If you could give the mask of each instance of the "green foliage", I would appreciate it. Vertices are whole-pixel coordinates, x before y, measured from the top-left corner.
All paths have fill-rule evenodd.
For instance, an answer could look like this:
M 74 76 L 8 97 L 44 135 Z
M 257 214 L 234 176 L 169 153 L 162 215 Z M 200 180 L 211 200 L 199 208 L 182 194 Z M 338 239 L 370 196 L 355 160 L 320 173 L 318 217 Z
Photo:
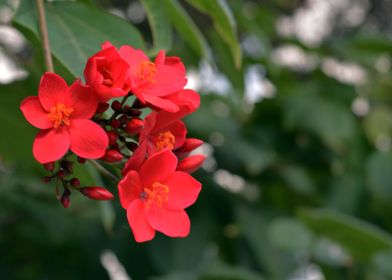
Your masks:
M 146 20 L 139 25 L 110 14 L 107 10 L 125 12 L 130 1 L 83 0 L 79 1 L 47 1 L 46 8 L 49 34 L 56 71 L 70 80 L 82 76 L 86 59 L 98 50 L 103 42 L 108 41 L 117 46 L 128 44 L 144 49 L 153 57 L 161 49 L 184 59 L 187 69 L 197 70 L 202 60 L 211 66 L 211 72 L 200 73 L 201 107 L 197 113 L 186 118 L 190 137 L 198 137 L 209 143 L 206 168 L 196 173 L 195 177 L 203 183 L 203 190 L 197 203 L 189 209 L 192 225 L 191 235 L 185 239 L 171 239 L 159 234 L 151 243 L 135 244 L 126 219 L 126 214 L 117 201 L 102 203 L 91 201 L 77 193 L 72 193 L 71 208 L 65 211 L 55 199 L 55 183 L 44 185 L 39 180 L 46 173 L 32 158 L 31 147 L 36 131 L 24 120 L 18 106 L 24 97 L 36 94 L 40 76 L 45 69 L 34 1 L 21 1 L 13 18 L 13 26 L 27 38 L 29 44 L 22 51 L 12 49 L 0 39 L 0 49 L 28 72 L 27 78 L 7 84 L 0 84 L 0 230 L 0 279 L 109 279 L 101 258 L 106 251 L 113 253 L 132 279 L 196 279 L 209 280 L 296 279 L 314 266 L 327 279 L 366 279 L 382 280 L 391 278 L 392 244 L 391 200 L 392 196 L 392 106 L 391 43 L 386 32 L 390 26 L 377 29 L 377 23 L 365 21 L 354 28 L 344 25 L 345 20 L 330 22 L 332 33 L 319 44 L 310 45 L 294 36 L 285 36 L 276 31 L 279 19 L 290 16 L 302 7 L 302 1 L 166 0 L 162 1 L 142 0 L 138 2 L 146 13 Z M 303 53 L 315 65 L 307 68 L 288 66 L 279 62 L 277 48 L 288 45 Z M 116 186 L 98 173 L 92 165 L 75 165 L 75 173 L 84 185 L 105 185 L 116 194 Z M 340 70 L 326 71 L 330 59 L 357 64 L 368 77 L 354 83 L 345 81 L 346 76 Z M 248 72 L 254 68 L 259 69 L 257 85 L 276 93 L 255 102 L 248 100 L 249 89 Z M 365 11 L 367 18 L 378 19 L 377 1 L 369 1 L 372 8 Z M 228 78 L 227 91 L 218 93 L 220 84 L 215 72 Z M 9 5 L 10 1 L 0 1 L 0 7 Z M 257 87 L 253 87 L 251 93 L 257 93 Z

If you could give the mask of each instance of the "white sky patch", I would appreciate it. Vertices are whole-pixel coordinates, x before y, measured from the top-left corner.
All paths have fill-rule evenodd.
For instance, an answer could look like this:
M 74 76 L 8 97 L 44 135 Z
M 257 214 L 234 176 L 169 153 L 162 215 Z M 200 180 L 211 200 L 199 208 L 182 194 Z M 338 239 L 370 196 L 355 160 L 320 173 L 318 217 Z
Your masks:
M 362 97 L 358 97 L 353 100 L 351 108 L 355 115 L 359 116 L 360 117 L 366 116 L 369 112 L 370 108 L 369 101 L 366 99 Z
M 26 77 L 27 77 L 28 73 L 24 70 L 19 67 L 0 49 L 0 83 L 5 84 L 10 83 L 16 80 L 20 80 Z
M 294 45 L 284 45 L 275 49 L 272 55 L 272 59 L 276 64 L 287 67 L 293 70 L 307 72 L 312 70 L 316 68 L 318 64 L 318 57 L 314 55 L 306 53 L 304 50 Z
M 292 277 L 289 278 L 289 280 L 325 280 L 325 278 L 319 266 L 315 264 L 308 264 L 308 265 L 297 270 Z
M 244 191 L 246 184 L 245 180 L 241 177 L 237 175 L 235 175 L 226 170 L 220 169 L 215 172 L 213 177 L 215 182 L 223 188 L 231 192 L 235 193 L 239 193 L 243 191 Z
M 368 77 L 367 73 L 364 68 L 359 65 L 355 63 L 349 62 L 343 62 L 331 57 L 323 59 L 321 67 L 322 71 L 327 75 L 334 78 L 339 81 L 351 85 L 362 85 L 367 81 Z

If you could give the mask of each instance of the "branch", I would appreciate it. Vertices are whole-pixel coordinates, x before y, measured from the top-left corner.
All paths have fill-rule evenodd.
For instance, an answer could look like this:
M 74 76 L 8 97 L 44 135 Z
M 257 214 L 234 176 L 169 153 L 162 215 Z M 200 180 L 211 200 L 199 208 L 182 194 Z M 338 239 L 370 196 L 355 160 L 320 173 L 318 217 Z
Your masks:
M 118 183 L 119 179 L 98 162 L 95 160 L 90 160 L 91 164 L 94 165 L 95 168 L 104 175 L 115 182 L 116 183 Z
M 43 0 L 36 0 L 37 9 L 38 9 L 39 24 L 41 36 L 42 36 L 44 53 L 45 57 L 46 70 L 50 72 L 54 72 L 53 64 L 52 60 L 51 51 L 49 40 L 45 15 L 44 3 Z

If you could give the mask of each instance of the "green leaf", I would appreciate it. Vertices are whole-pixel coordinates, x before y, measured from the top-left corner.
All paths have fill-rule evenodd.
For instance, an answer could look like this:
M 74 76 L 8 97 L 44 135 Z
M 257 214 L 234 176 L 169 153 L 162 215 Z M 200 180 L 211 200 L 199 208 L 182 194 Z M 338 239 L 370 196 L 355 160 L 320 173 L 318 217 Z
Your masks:
M 196 25 L 177 0 L 166 0 L 165 3 L 165 7 L 175 29 L 180 33 L 184 40 L 188 42 L 190 47 L 200 56 L 206 58 L 207 60 L 211 60 L 211 53 L 208 45 L 206 40 Z
M 378 198 L 390 201 L 392 198 L 392 153 L 388 153 L 374 152 L 370 157 L 367 162 L 367 182 L 369 187 L 373 194 L 377 196 Z
M 389 277 L 392 277 L 392 265 L 391 267 L 392 259 L 392 251 L 388 250 L 389 251 L 385 251 L 378 253 L 373 257 L 372 262 L 375 267 L 380 271 Z
M 373 225 L 350 216 L 331 210 L 303 210 L 299 212 L 300 218 L 315 232 L 337 242 L 354 257 L 363 260 L 368 260 L 375 254 L 380 251 L 392 248 L 392 237 L 387 233 Z
M 46 4 L 46 12 L 48 27 L 49 38 L 53 55 L 76 76 L 81 76 L 87 59 L 100 49 L 101 44 L 108 41 L 117 46 L 126 44 L 131 45 L 136 48 L 144 48 L 144 43 L 138 30 L 125 21 L 119 18 L 76 2 L 55 2 Z M 40 37 L 38 29 L 37 18 L 37 13 L 32 1 L 22 1 L 21 7 L 14 19 L 15 24 L 20 27 L 28 30 L 33 33 L 36 37 Z
M 153 37 L 154 44 L 154 48 L 149 52 L 153 55 L 157 54 L 159 50 L 169 51 L 171 47 L 172 43 L 172 31 L 167 13 L 165 12 L 164 5 L 164 1 L 146 0 L 141 0 L 141 4 L 142 3 L 147 15 L 152 33 Z
M 225 42 L 229 45 L 236 68 L 241 68 L 242 56 L 241 47 L 237 37 L 236 30 L 236 23 L 230 8 L 225 0 L 187 0 L 191 5 L 203 12 L 209 15 L 213 20 L 214 27 L 219 34 Z
M 277 219 L 270 224 L 268 230 L 268 235 L 269 239 L 273 245 L 280 249 L 292 251 L 302 250 L 306 250 L 310 249 L 311 244 L 312 240 L 312 235 L 308 229 L 300 222 L 294 219 L 285 218 Z M 295 236 L 295 238 L 292 237 Z

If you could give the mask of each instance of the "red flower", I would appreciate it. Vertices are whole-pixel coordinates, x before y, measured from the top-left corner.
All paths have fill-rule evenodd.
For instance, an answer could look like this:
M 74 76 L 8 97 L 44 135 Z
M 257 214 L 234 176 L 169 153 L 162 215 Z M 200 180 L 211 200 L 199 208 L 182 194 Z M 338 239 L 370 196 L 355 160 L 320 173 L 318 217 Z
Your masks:
M 53 73 L 45 73 L 41 79 L 38 92 L 38 97 L 32 96 L 25 98 L 21 103 L 20 108 L 28 122 L 41 130 L 36 137 L 33 146 L 33 152 L 35 159 L 41 163 L 46 163 L 55 161 L 61 158 L 69 149 L 77 155 L 84 158 L 95 159 L 102 157 L 108 144 L 108 138 L 104 130 L 98 125 L 89 119 L 94 115 L 97 107 L 97 100 L 95 95 L 91 91 L 89 87 L 81 85 L 80 81 L 76 81 L 69 87 L 61 77 Z
M 166 149 L 155 154 L 144 162 L 141 167 L 139 172 L 132 170 L 120 181 L 118 186 L 120 201 L 123 208 L 126 209 L 128 221 L 137 242 L 143 242 L 153 239 L 157 230 L 171 237 L 184 237 L 188 235 L 190 230 L 190 223 L 189 218 L 184 210 L 195 202 L 201 189 L 201 184 L 188 174 L 180 171 L 176 171 L 178 160 L 170 150 Z
M 88 59 L 84 72 L 84 76 L 87 84 L 91 86 L 97 95 L 100 102 L 105 102 L 114 97 L 118 97 L 127 95 L 130 89 L 130 82 L 128 73 L 129 67 L 127 63 L 121 57 L 116 48 L 107 42 L 102 47 L 103 49 Z
M 171 94 L 183 89 L 187 82 L 185 75 L 186 75 L 185 68 L 179 57 L 166 57 L 165 52 L 161 50 L 154 61 L 152 63 L 142 50 L 135 49 L 130 46 L 123 46 L 118 50 L 122 57 L 128 64 L 130 68 L 131 91 L 136 95 L 139 100 L 145 104 L 151 105 L 155 108 L 161 109 L 172 112 L 175 112 L 179 110 L 179 106 L 168 97 Z
M 151 113 L 145 118 L 144 125 L 140 133 L 139 142 L 139 147 L 134 152 L 124 167 L 123 174 L 126 174 L 130 169 L 138 170 L 140 166 L 147 156 L 151 156 L 158 151 L 167 148 L 174 150 L 182 147 L 186 140 L 186 135 L 187 131 L 185 125 L 180 119 L 185 116 L 195 111 L 200 106 L 200 97 L 194 90 L 182 90 L 171 95 L 169 98 L 174 101 L 180 109 L 174 113 L 164 111 L 154 112 Z

